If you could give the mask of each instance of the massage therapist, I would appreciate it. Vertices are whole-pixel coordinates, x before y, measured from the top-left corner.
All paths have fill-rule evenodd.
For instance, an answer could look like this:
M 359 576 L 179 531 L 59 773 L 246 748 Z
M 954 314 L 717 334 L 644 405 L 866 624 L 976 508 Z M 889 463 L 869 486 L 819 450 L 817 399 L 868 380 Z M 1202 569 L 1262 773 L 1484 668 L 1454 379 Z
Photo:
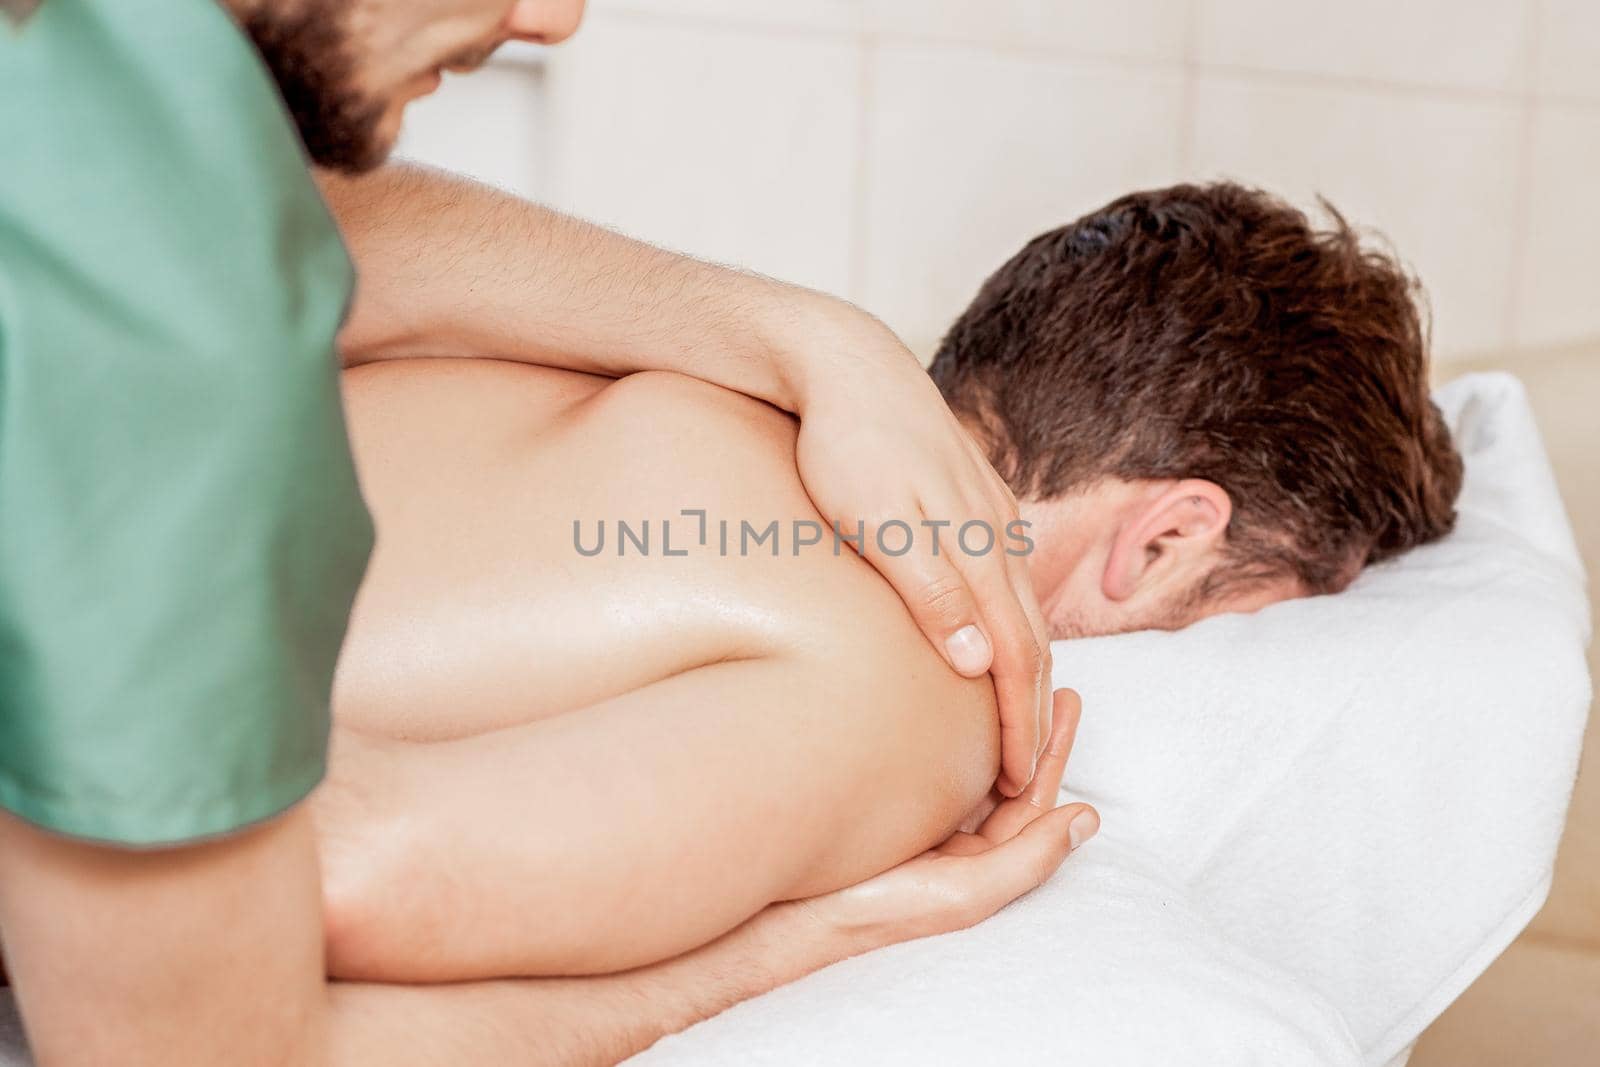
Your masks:
M 838 521 L 980 520 L 1003 530 L 1016 505 L 908 351 L 874 318 L 831 297 L 676 256 L 441 174 L 383 166 L 407 103 L 437 87 L 441 69 L 471 70 L 507 39 L 556 44 L 577 29 L 581 0 L 0 0 L 0 657 L 0 946 L 41 1064 L 396 1063 L 430 1051 L 359 1026 L 342 988 L 323 981 L 317 854 L 302 800 L 323 775 L 333 667 L 373 537 L 348 450 L 337 385 L 343 364 L 427 354 L 511 358 L 616 376 L 650 368 L 680 371 L 768 401 L 800 418 L 799 471 L 821 513 Z M 609 1062 L 707 1014 L 856 951 L 973 922 L 1029 888 L 1066 854 L 1063 829 L 1009 834 L 988 852 L 888 874 L 807 906 L 781 905 L 691 956 L 626 976 L 463 987 L 450 994 L 497 1025 L 526 1027 L 530 1049 L 551 1062 Z M 1022 794 L 1050 730 L 1049 649 L 1021 559 L 1001 553 L 886 556 L 866 551 L 954 671 L 993 675 L 1002 716 L 1003 793 Z M 1018 804 L 1054 803 L 1045 772 Z

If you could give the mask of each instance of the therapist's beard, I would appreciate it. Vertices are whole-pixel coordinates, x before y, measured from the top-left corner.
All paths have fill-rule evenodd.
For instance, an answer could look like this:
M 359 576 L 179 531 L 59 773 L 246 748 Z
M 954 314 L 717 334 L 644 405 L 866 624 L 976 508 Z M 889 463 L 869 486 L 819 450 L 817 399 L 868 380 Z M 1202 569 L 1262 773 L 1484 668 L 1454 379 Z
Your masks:
M 290 13 L 274 12 L 270 6 L 245 17 L 244 26 L 274 78 L 311 159 L 321 166 L 352 173 L 367 171 L 382 163 L 392 147 L 379 134 L 386 107 L 362 96 L 354 86 L 356 68 L 339 3 L 313 2 Z

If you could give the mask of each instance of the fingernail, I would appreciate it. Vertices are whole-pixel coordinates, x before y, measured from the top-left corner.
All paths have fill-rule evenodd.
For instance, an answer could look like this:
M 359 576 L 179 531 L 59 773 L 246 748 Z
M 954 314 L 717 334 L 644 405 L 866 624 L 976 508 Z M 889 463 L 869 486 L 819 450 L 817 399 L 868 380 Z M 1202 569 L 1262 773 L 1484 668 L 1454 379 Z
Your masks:
M 970 624 L 950 635 L 945 644 L 947 655 L 954 668 L 961 674 L 970 676 L 980 674 L 988 668 L 991 659 L 989 643 L 977 626 Z
M 1081 812 L 1073 818 L 1069 825 L 1069 841 L 1071 849 L 1075 850 L 1097 833 L 1100 821 L 1094 810 L 1090 809 Z

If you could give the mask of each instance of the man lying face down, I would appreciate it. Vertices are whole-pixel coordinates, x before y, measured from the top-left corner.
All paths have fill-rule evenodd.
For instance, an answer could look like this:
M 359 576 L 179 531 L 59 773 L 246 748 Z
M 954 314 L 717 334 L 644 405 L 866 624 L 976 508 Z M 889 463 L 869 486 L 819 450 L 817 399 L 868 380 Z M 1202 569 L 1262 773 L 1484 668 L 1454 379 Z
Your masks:
M 991 810 L 999 747 L 994 686 L 950 671 L 878 572 L 849 550 L 723 551 L 689 521 L 654 527 L 647 551 L 616 537 L 616 524 L 700 512 L 708 524 L 822 523 L 798 476 L 795 420 L 763 402 L 681 375 L 645 372 L 618 380 L 496 361 L 413 359 L 347 371 L 344 391 L 362 483 L 380 535 L 338 670 L 332 772 L 315 805 L 323 859 L 330 972 L 339 977 L 416 983 L 619 971 L 673 957 L 714 940 L 770 905 L 846 888 L 941 843 Z M 1411 282 L 1389 258 L 1364 249 L 1340 220 L 1327 232 L 1265 195 L 1225 185 L 1138 193 L 1033 242 L 989 280 L 946 338 L 931 371 L 958 417 L 983 439 L 1031 522 L 1032 556 L 989 561 L 1027 567 L 1059 636 L 1181 625 L 1207 615 L 1344 587 L 1363 565 L 1447 532 L 1462 468 L 1427 393 L 1425 341 Z M 1059 818 L 1077 843 L 1098 824 L 1088 809 Z M 1056 757 L 1065 751 L 1076 709 L 1060 707 Z M 598 552 L 591 538 L 602 520 L 614 534 Z M 988 839 L 956 836 L 954 848 L 983 849 Z
M 1030 242 L 990 278 L 944 339 L 929 372 L 1016 494 L 1037 546 L 1030 560 L 1036 594 L 1055 638 L 1186 625 L 1207 615 L 1343 589 L 1364 566 L 1442 536 L 1452 528 L 1463 466 L 1428 390 L 1427 331 L 1416 304 L 1420 289 L 1391 256 L 1367 247 L 1331 207 L 1331 228 L 1317 231 L 1303 214 L 1262 192 L 1222 183 L 1136 192 Z

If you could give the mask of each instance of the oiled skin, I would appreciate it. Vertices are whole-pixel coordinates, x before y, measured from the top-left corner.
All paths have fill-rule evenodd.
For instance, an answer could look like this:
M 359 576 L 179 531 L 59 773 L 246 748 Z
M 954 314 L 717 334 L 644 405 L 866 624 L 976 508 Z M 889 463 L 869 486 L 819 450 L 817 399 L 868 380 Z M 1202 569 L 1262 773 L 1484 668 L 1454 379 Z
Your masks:
M 794 470 L 795 421 L 763 403 L 674 374 L 648 373 L 617 381 L 487 360 L 415 360 L 348 371 L 346 401 L 364 489 L 379 529 L 378 547 L 357 605 L 337 681 L 335 767 L 319 806 L 329 905 L 330 969 L 341 976 L 426 981 L 519 974 L 599 973 L 661 959 L 713 939 L 769 903 L 852 884 L 939 842 L 986 793 L 998 764 L 993 687 L 955 676 L 927 643 L 890 587 L 847 547 L 835 555 L 830 540 L 792 554 L 792 520 L 819 520 Z M 651 523 L 651 553 L 617 555 L 616 520 Z M 738 552 L 740 519 L 760 528 L 778 519 L 782 545 Z M 589 559 L 574 548 L 574 519 L 588 548 L 605 519 L 606 550 Z M 709 545 L 698 546 L 699 521 L 679 512 L 706 509 Z M 689 555 L 663 553 L 661 520 L 672 520 L 672 547 Z M 722 519 L 730 524 L 729 555 L 717 552 Z

